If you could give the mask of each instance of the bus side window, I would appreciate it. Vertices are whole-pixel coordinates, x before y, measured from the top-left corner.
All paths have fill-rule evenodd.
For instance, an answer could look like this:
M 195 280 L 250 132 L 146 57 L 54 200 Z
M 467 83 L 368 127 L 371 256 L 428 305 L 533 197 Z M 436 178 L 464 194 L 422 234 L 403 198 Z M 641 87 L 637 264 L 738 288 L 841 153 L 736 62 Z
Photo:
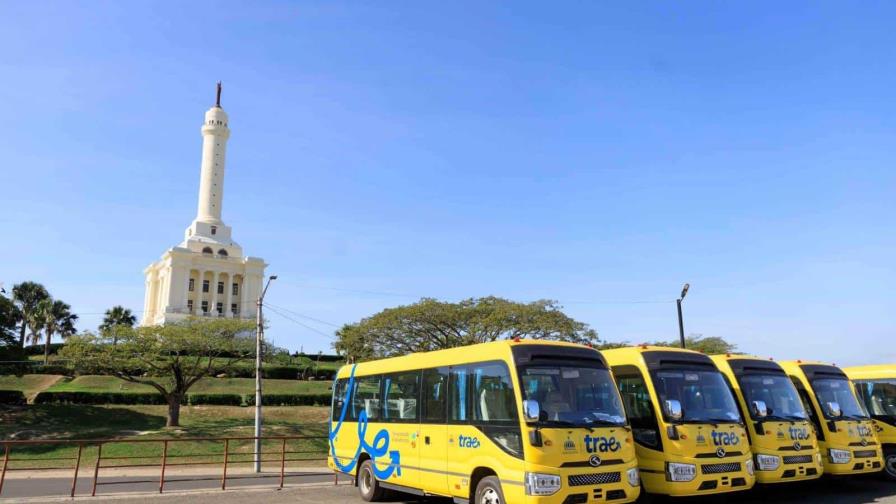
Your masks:
M 477 423 L 488 422 L 518 422 L 512 382 L 509 371 L 506 365 L 502 363 L 493 362 L 471 365 L 471 397 L 473 404 L 471 411 L 471 419 Z
M 346 387 L 347 383 L 347 379 L 337 379 L 333 388 L 332 411 L 332 415 L 331 417 L 333 421 L 339 421 L 345 401 Z M 350 416 L 348 413 L 346 417 Z
M 423 423 L 444 423 L 446 416 L 446 408 L 447 402 L 446 398 L 448 390 L 448 372 L 447 368 L 437 368 L 433 369 L 427 369 L 423 371 L 422 401 L 423 405 Z
M 384 395 L 384 421 L 403 422 L 409 422 L 418 420 L 418 402 L 419 392 L 418 387 L 420 375 L 420 371 L 410 371 L 386 376 L 383 381 Z
M 381 411 L 382 407 L 380 399 L 380 390 L 381 376 L 368 376 L 356 379 L 355 389 L 353 392 L 353 399 L 351 407 L 351 420 L 358 420 L 361 411 L 366 411 L 368 420 L 375 420 L 381 418 Z
M 662 450 L 662 443 L 660 435 L 658 422 L 653 408 L 650 394 L 644 379 L 639 370 L 633 366 L 620 366 L 613 368 L 613 373 L 616 379 L 625 410 L 632 427 L 633 435 L 636 442 L 651 449 Z

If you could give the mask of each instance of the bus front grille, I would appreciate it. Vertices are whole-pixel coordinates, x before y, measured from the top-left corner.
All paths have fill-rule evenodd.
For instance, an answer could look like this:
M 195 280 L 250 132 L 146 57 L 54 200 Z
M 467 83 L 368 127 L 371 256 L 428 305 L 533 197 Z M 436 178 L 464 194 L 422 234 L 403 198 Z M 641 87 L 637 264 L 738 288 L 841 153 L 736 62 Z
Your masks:
M 855 458 L 874 458 L 877 454 L 876 450 L 856 450 L 858 451 L 854 451 L 854 454 Z
M 719 463 L 717 464 L 705 464 L 701 466 L 701 469 L 704 474 L 715 474 L 733 472 L 739 472 L 741 469 L 741 463 Z
M 813 455 L 800 455 L 796 456 L 783 456 L 783 464 L 799 464 L 812 463 L 813 459 Z
M 568 476 L 568 482 L 569 486 L 598 485 L 612 483 L 617 483 L 621 481 L 621 472 L 606 472 L 604 473 L 582 474 Z

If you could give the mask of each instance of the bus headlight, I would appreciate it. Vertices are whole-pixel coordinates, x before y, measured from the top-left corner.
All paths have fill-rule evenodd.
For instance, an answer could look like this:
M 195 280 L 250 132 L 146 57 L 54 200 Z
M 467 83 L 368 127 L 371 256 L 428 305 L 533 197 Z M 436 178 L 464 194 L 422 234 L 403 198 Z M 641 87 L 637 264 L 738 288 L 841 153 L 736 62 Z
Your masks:
M 781 460 L 778 456 L 762 454 L 756 454 L 756 465 L 758 470 L 765 471 L 772 471 L 777 470 L 780 465 Z
M 831 448 L 833 449 L 829 449 L 829 454 L 831 462 L 835 464 L 843 464 L 848 463 L 851 459 L 851 455 L 850 451 L 846 450 L 841 450 Z
M 692 464 L 688 464 L 669 462 L 666 467 L 666 471 L 668 480 L 674 482 L 688 482 L 693 480 L 696 476 L 696 466 Z
M 639 472 L 638 468 L 632 468 L 627 471 L 627 476 L 629 485 L 633 487 L 637 487 L 640 483 L 640 479 Z
M 527 472 L 525 490 L 527 495 L 545 496 L 554 494 L 561 488 L 561 478 L 557 475 L 537 473 L 531 473 Z
M 745 467 L 747 472 L 750 476 L 754 476 L 754 467 L 753 460 L 747 460 L 745 463 Z

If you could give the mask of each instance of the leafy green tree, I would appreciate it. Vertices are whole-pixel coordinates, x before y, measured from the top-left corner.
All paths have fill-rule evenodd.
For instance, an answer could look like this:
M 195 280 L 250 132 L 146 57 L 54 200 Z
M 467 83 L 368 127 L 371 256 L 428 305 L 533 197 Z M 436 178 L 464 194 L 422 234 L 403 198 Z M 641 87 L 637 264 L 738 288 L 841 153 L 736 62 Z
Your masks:
M 119 326 L 132 327 L 136 324 L 136 318 L 130 310 L 119 305 L 117 305 L 105 311 L 103 320 L 98 329 L 101 334 L 112 334 L 112 344 L 114 345 L 118 342 L 115 333 L 112 329 Z
M 21 319 L 21 313 L 16 305 L 4 295 L 0 294 L 0 359 L 5 360 L 16 360 L 21 357 L 21 347 L 16 344 L 16 329 Z
M 112 335 L 97 335 L 86 333 L 72 337 L 60 351 L 60 356 L 68 360 L 79 373 L 114 375 L 126 381 L 152 386 L 164 397 L 168 405 L 167 427 L 179 426 L 180 407 L 188 391 L 197 381 L 218 369 L 229 370 L 239 361 L 255 357 L 254 322 L 235 319 L 205 319 L 191 318 L 179 323 L 156 326 L 131 327 L 120 325 L 111 330 L 119 343 L 112 345 Z
M 701 352 L 710 355 L 732 353 L 736 352 L 737 346 L 720 337 L 704 337 L 698 334 L 693 334 L 685 337 L 685 345 L 687 349 Z M 643 344 L 654 346 L 669 347 L 680 348 L 680 340 L 650 342 Z M 633 345 L 629 342 L 613 343 L 604 342 L 596 347 L 601 350 L 631 346 Z
M 563 313 L 556 301 L 544 300 L 527 303 L 519 303 L 496 297 L 466 299 L 457 303 L 443 302 L 427 297 L 414 304 L 386 309 L 357 323 L 345 325 L 336 332 L 335 349 L 344 355 L 359 360 L 396 356 L 416 352 L 435 350 L 517 337 L 568 341 L 586 344 L 597 343 L 597 332 L 584 323 L 575 320 Z
M 33 319 L 33 313 L 36 309 L 39 302 L 50 297 L 46 288 L 42 285 L 36 282 L 26 281 L 13 286 L 12 291 L 12 297 L 13 301 L 18 307 L 21 313 L 21 321 L 19 342 L 20 346 L 24 347 L 26 342 L 26 334 L 30 328 L 32 335 L 38 331 L 30 323 Z
M 50 345 L 52 337 L 58 334 L 63 340 L 76 333 L 75 322 L 79 319 L 77 315 L 71 313 L 71 306 L 61 301 L 47 298 L 40 301 L 32 314 L 31 329 L 38 328 L 32 335 L 34 342 L 39 343 L 41 328 L 45 334 L 45 356 L 44 363 L 48 365 Z

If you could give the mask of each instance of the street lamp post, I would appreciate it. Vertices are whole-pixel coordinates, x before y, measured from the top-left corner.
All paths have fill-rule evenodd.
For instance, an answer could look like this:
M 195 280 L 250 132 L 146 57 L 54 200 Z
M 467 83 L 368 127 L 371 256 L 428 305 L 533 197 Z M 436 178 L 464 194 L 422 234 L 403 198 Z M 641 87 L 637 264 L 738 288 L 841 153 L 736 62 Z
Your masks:
M 682 349 L 686 348 L 685 341 L 682 312 L 681 304 L 682 306 L 682 301 L 685 297 L 687 293 L 689 288 L 689 284 L 687 283 L 683 286 L 680 297 L 676 300 L 677 304 L 678 319 L 680 338 L 680 344 Z
M 256 378 L 255 397 L 254 452 L 254 469 L 256 473 L 261 473 L 261 438 L 262 416 L 262 347 L 264 332 L 262 310 L 264 298 L 271 281 L 278 279 L 276 275 L 272 275 L 268 279 L 257 301 L 256 322 L 256 359 L 255 380 Z

